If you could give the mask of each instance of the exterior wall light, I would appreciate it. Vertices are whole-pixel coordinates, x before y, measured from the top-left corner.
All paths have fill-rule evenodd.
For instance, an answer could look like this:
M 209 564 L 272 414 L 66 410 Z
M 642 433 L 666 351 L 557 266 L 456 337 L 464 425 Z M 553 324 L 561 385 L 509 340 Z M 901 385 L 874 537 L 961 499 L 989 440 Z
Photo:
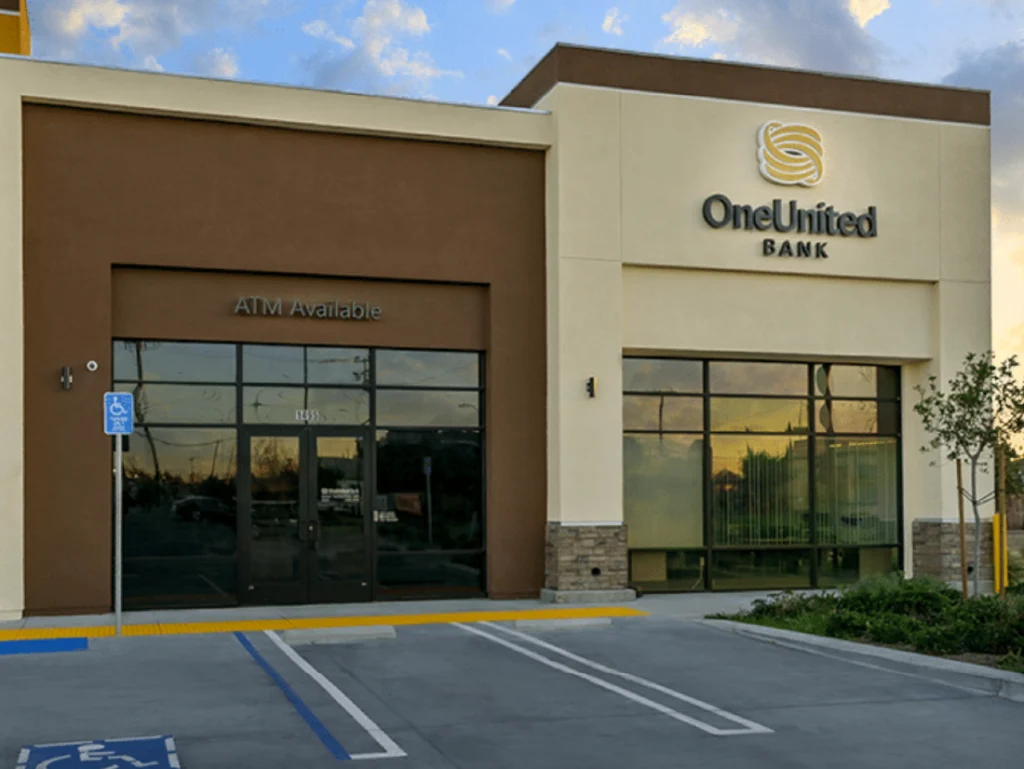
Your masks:
M 587 379 L 586 386 L 587 392 L 590 398 L 596 397 L 596 377 L 590 377 Z

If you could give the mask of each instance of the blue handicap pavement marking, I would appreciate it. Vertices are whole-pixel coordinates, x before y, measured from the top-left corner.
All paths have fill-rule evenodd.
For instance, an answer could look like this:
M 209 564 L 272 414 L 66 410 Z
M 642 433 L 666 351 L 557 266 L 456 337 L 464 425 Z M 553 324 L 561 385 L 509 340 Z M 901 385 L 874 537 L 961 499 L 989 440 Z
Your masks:
M 133 432 L 134 410 L 134 399 L 132 393 L 122 392 L 106 392 L 104 396 L 104 432 L 108 435 L 129 435 Z
M 16 769 L 72 769 L 76 767 L 85 767 L 89 769 L 181 769 L 173 737 L 167 736 L 148 737 L 104 740 L 28 746 L 21 751 Z

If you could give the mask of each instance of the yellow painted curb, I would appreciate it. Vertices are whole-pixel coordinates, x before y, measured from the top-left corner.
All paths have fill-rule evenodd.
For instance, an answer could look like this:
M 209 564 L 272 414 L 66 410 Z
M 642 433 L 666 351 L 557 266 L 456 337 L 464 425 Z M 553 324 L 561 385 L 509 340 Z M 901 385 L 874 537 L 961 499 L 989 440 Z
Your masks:
M 455 622 L 472 623 L 487 621 L 547 620 L 598 618 L 633 617 L 647 616 L 646 612 L 625 607 L 604 608 L 572 608 L 496 611 L 454 612 L 441 613 L 300 618 L 184 623 L 154 623 L 123 626 L 124 636 L 143 636 L 264 631 L 269 630 L 317 629 L 350 627 L 443 624 Z M 88 626 L 83 627 L 26 628 L 17 630 L 0 630 L 0 641 L 23 640 L 36 640 L 77 637 L 98 638 L 115 636 L 114 626 Z

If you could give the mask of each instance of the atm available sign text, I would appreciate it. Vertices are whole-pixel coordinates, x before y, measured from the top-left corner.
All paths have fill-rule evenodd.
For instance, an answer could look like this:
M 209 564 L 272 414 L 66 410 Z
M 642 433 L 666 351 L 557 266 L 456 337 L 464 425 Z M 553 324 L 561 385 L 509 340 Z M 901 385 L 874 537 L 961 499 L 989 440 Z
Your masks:
M 719 193 L 709 196 L 703 203 L 702 212 L 705 222 L 714 229 L 730 228 L 761 232 L 772 231 L 785 235 L 792 233 L 799 235 L 874 238 L 878 233 L 877 210 L 871 205 L 863 212 L 841 212 L 821 201 L 815 208 L 800 208 L 797 201 L 791 200 L 785 205 L 781 199 L 774 199 L 771 205 L 752 206 L 733 203 L 726 195 Z M 762 240 L 762 255 L 767 256 L 810 258 L 828 258 L 828 241 L 790 237 L 782 238 L 769 237 Z

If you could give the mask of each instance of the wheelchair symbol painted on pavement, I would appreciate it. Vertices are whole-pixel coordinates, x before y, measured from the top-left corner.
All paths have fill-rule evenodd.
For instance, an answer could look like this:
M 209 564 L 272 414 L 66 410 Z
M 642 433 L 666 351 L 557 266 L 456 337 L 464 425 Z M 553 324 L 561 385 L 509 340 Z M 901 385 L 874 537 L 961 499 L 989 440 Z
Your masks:
M 78 766 L 90 769 L 181 769 L 173 737 L 148 737 L 139 738 L 30 746 L 22 750 L 16 769 L 73 769 Z

